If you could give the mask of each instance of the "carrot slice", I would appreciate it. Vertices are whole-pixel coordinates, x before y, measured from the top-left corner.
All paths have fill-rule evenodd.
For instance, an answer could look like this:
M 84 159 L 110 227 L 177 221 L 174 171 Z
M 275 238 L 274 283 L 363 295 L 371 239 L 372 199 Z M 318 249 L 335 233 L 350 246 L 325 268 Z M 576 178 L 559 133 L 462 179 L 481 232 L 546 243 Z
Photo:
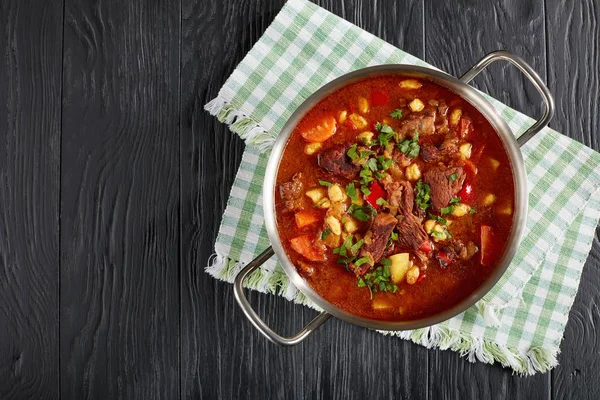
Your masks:
M 325 261 L 324 251 L 319 251 L 314 244 L 312 238 L 308 235 L 303 235 L 298 237 L 297 237 L 290 240 L 291 246 L 294 250 L 306 258 L 311 261 Z
M 304 139 L 309 142 L 323 142 L 331 137 L 336 131 L 336 119 L 332 116 L 324 118 L 320 123 L 315 126 L 310 127 L 301 131 L 301 134 Z
M 298 228 L 303 228 L 307 226 L 309 226 L 317 222 L 319 219 L 318 215 L 317 215 L 313 212 L 307 210 L 303 210 L 295 213 L 295 221 Z

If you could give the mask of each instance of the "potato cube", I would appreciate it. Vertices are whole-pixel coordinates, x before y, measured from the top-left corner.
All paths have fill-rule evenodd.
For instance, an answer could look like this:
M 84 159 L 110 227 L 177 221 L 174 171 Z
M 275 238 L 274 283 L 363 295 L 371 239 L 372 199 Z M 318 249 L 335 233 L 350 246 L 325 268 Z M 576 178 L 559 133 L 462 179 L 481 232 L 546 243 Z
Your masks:
M 502 215 L 508 215 L 508 216 L 512 215 L 513 212 L 512 205 L 507 205 L 502 207 L 498 207 L 498 208 L 497 212 Z
M 328 194 L 330 201 L 334 202 L 334 203 L 343 201 L 346 197 L 345 193 L 344 193 L 342 188 L 337 184 L 332 184 L 328 189 Z
M 408 253 L 398 253 L 400 254 L 395 254 L 389 257 L 389 259 L 391 262 L 390 268 L 391 280 L 395 283 L 399 283 L 404 280 L 405 276 L 411 265 Z
M 363 129 L 367 126 L 367 122 L 364 117 L 358 114 L 354 113 L 353 113 L 348 116 L 348 117 L 351 123 L 358 129 Z
M 345 121 L 347 117 L 347 112 L 348 111 L 344 110 L 340 112 L 338 117 L 338 121 L 340 124 L 344 122 L 346 122 Z
M 391 306 L 388 302 L 383 299 L 376 297 L 372 302 L 372 306 L 374 310 L 385 310 L 391 308 Z
M 349 219 L 345 221 L 343 225 L 344 227 L 344 231 L 348 233 L 354 233 L 358 230 L 358 226 L 355 220 L 350 218 L 347 218 Z
M 470 212 L 470 207 L 469 205 L 460 203 L 455 205 L 454 206 L 453 210 L 452 215 L 456 217 L 461 217 L 465 215 Z
M 317 203 L 316 202 L 315 207 L 322 208 L 329 208 L 331 207 L 331 203 L 329 199 L 325 197 Z
M 433 230 L 433 229 L 436 224 L 436 222 L 437 221 L 429 219 L 431 220 L 427 220 L 424 225 L 425 229 L 425 231 L 430 235 Z
M 339 220 L 333 216 L 330 216 L 325 219 L 326 224 L 334 235 L 341 235 L 341 225 Z
M 496 171 L 498 168 L 500 164 L 501 163 L 497 160 L 492 158 L 489 158 L 489 161 L 491 165 L 493 170 Z
M 421 172 L 418 165 L 414 163 L 405 168 L 405 174 L 406 178 L 410 181 L 416 181 L 420 179 L 421 177 Z
M 459 108 L 455 108 L 451 113 L 449 119 L 449 124 L 452 126 L 456 126 L 458 123 L 460 119 L 462 114 L 462 110 Z
M 308 197 L 313 201 L 313 204 L 316 204 L 323 199 L 324 195 L 323 190 L 324 189 L 318 188 L 307 191 L 305 194 Z
M 341 244 L 341 237 L 332 233 L 331 233 L 327 235 L 323 241 L 323 244 L 330 248 L 336 248 L 340 246 Z
M 364 114 L 368 113 L 369 109 L 369 105 L 368 101 L 364 97 L 360 97 L 358 100 L 358 110 L 363 114 Z
M 306 145 L 304 149 L 305 154 L 309 155 L 313 155 L 316 152 L 321 149 L 322 145 L 322 143 L 316 142 L 315 143 L 311 143 Z
M 357 137 L 361 143 L 368 145 L 371 144 L 372 140 L 374 136 L 373 132 L 367 131 L 363 131 L 365 132 L 360 133 Z
M 406 274 L 406 280 L 408 284 L 412 285 L 416 283 L 418 279 L 420 274 L 420 269 L 416 266 L 414 266 L 408 270 Z
M 469 143 L 465 143 L 461 145 L 460 145 L 459 149 L 460 155 L 462 159 L 469 159 L 471 155 L 472 149 L 472 145 Z
M 492 205 L 495 201 L 496 200 L 496 196 L 493 194 L 488 194 L 484 197 L 483 201 L 483 205 L 485 206 L 489 206 Z
M 423 102 L 420 99 L 416 98 L 409 103 L 409 105 L 410 109 L 414 112 L 418 112 L 423 110 L 425 106 Z
M 442 241 L 447 239 L 446 229 L 441 225 L 437 223 L 436 223 L 433 228 L 431 232 L 431 236 L 432 236 L 434 241 L 437 242 Z
M 404 89 L 418 89 L 422 87 L 422 83 L 419 81 L 415 79 L 406 79 L 408 80 L 404 80 L 399 83 L 399 86 Z

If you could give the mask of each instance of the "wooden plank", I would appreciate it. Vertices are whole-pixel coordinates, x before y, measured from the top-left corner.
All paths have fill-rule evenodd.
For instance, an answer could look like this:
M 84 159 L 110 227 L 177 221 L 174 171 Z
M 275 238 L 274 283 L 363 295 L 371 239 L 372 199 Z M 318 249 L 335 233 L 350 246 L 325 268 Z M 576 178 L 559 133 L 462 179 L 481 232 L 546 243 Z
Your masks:
M 58 295 L 59 258 L 60 123 L 61 113 L 60 98 L 63 2 L 44 3 L 24 1 L 20 2 L 1 2 L 0 7 L 0 20 L 3 28 L 0 34 L 0 48 L 3 55 L 0 64 L 0 95 L 2 102 L 0 109 L 0 375 L 0 399 L 30 398 L 59 398 Z
M 204 104 L 216 96 L 218 90 L 241 59 L 262 34 L 284 2 L 233 1 L 226 4 L 217 1 L 209 3 L 185 0 L 183 4 L 181 177 L 182 220 L 182 278 L 181 282 L 182 304 L 182 397 L 229 398 L 358 398 L 366 396 L 388 397 L 393 393 L 418 398 L 426 394 L 427 370 L 427 349 L 338 321 L 331 320 L 303 344 L 285 350 L 267 342 L 245 319 L 234 302 L 230 285 L 215 281 L 203 272 L 212 252 L 219 224 L 240 159 L 243 144 L 221 124 L 201 110 Z M 321 2 L 322 6 L 418 56 L 422 56 L 421 1 L 392 3 L 357 1 L 344 4 L 333 0 Z M 255 308 L 276 331 L 290 335 L 309 321 L 316 313 L 277 297 L 250 293 L 249 298 Z M 371 384 L 382 375 L 390 385 Z
M 600 120 L 597 113 L 600 108 L 600 38 L 599 5 L 597 1 L 585 1 L 577 2 L 548 0 L 546 6 L 546 22 L 548 38 L 548 67 L 549 87 L 555 97 L 557 113 L 551 125 L 561 132 L 595 149 L 600 151 Z M 561 346 L 559 365 L 552 373 L 552 390 L 553 398 L 559 399 L 582 398 L 595 399 L 600 398 L 600 383 L 598 379 L 598 371 L 600 367 L 600 347 L 598 332 L 600 324 L 600 254 L 599 231 L 597 231 L 592 250 L 583 271 L 580 287 L 573 306 Z
M 542 1 L 526 2 L 515 0 L 505 0 L 486 4 L 473 1 L 463 1 L 448 3 L 427 2 L 425 10 L 425 37 L 426 61 L 458 77 L 486 54 L 494 50 L 505 49 L 524 57 L 541 76 L 545 78 L 544 10 Z M 511 370 L 479 363 L 471 364 L 454 352 L 444 351 L 430 352 L 430 380 L 429 391 L 432 398 L 462 399 L 467 398 L 549 398 L 549 374 L 539 374 L 526 379 L 513 376 Z M 531 115 L 541 110 L 537 93 L 514 68 L 505 64 L 493 65 L 474 82 L 475 86 L 519 110 Z
M 61 395 L 65 398 L 93 398 L 159 399 L 179 397 L 179 287 L 178 283 L 179 253 L 179 53 L 180 11 L 177 3 L 166 1 L 130 1 L 107 0 L 99 2 L 67 1 L 65 7 L 62 163 L 61 242 Z

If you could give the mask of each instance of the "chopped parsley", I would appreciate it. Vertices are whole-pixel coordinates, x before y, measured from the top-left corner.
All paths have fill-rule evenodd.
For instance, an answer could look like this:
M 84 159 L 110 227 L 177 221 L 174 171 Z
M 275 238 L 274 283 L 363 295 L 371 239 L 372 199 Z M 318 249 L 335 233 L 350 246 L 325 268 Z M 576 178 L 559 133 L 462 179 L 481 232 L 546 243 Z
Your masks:
M 448 221 L 440 216 L 434 215 L 430 213 L 428 213 L 429 218 L 430 218 L 444 225 L 446 225 Z
M 354 182 L 350 182 L 345 188 L 346 193 L 351 200 L 354 201 L 358 201 L 359 198 L 358 195 Z
M 408 157 L 411 158 L 415 158 L 419 156 L 420 150 L 420 146 L 418 140 L 419 136 L 416 132 L 412 139 L 405 139 L 401 141 L 401 142 L 397 144 L 398 149 Z
M 377 171 L 378 167 L 377 164 L 377 160 L 374 158 L 369 158 L 366 164 L 366 167 L 372 171 Z
M 318 180 L 319 184 L 323 186 L 330 187 L 333 185 L 331 182 L 326 181 L 322 180 Z
M 368 205 L 361 207 L 352 204 L 348 209 L 348 213 L 352 214 L 353 217 L 359 220 L 364 222 L 369 220 L 372 216 L 376 216 L 377 212 L 374 208 Z
M 440 209 L 441 213 L 442 214 L 449 215 L 447 214 L 452 214 L 454 210 L 454 205 L 449 205 L 448 207 L 444 207 Z
M 366 186 L 361 186 L 361 191 L 365 196 L 369 196 L 371 193 L 370 189 Z
M 368 185 L 372 180 L 373 182 L 373 175 L 372 171 L 368 168 L 363 168 L 360 172 L 359 177 L 360 175 L 360 184 L 363 185 Z
M 389 259 L 383 258 L 380 266 L 364 275 L 364 277 L 358 277 L 357 283 L 358 287 L 369 287 L 372 300 L 376 292 L 390 292 L 395 293 L 399 289 L 396 285 L 390 282 L 391 275 L 389 266 L 391 265 L 391 261 Z
M 385 149 L 389 149 L 389 142 L 395 135 L 396 137 L 396 132 L 388 125 L 377 122 L 376 124 L 376 128 L 380 133 L 378 136 L 377 140 L 381 146 L 387 148 Z
M 392 239 L 390 240 L 397 241 L 398 239 L 398 233 L 396 232 L 392 232 L 390 238 Z
M 424 210 L 431 206 L 431 200 L 430 196 L 431 192 L 430 186 L 419 179 L 415 186 L 416 196 L 416 202 L 419 207 Z
M 330 229 L 328 228 L 324 230 L 321 235 L 321 240 L 324 240 L 332 233 Z
M 347 151 L 346 153 L 353 161 L 358 160 L 359 156 L 359 154 L 357 150 L 357 144 L 353 144 Z
M 363 264 L 370 261 L 370 258 L 366 256 L 361 258 L 360 258 L 354 262 L 355 267 L 359 267 Z
M 396 109 L 390 113 L 390 117 L 397 119 L 401 119 L 402 117 L 402 110 L 400 109 Z
M 377 159 L 378 162 L 381 170 L 385 171 L 385 170 L 389 169 L 393 161 L 391 158 L 389 158 L 382 156 L 378 156 Z
M 439 231 L 433 230 L 431 233 L 432 236 L 438 239 L 445 239 L 445 235 L 444 233 Z
M 454 173 L 450 175 L 449 174 L 448 179 L 451 183 L 452 182 L 456 181 L 458 178 L 458 174 L 456 173 Z
M 388 204 L 386 200 L 382 197 L 376 200 L 376 204 L 382 206 L 383 206 Z
M 460 197 L 453 197 L 449 202 L 450 205 L 455 205 L 460 203 L 461 199 Z
M 471 208 L 469 212 L 471 214 L 475 214 L 477 212 L 476 209 L 472 208 Z

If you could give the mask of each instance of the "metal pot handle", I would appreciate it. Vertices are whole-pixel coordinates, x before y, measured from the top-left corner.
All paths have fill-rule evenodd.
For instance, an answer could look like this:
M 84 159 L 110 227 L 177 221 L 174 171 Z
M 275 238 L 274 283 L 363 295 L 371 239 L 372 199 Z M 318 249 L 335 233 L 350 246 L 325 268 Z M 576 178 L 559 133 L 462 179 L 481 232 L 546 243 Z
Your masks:
M 531 82 L 541 95 L 545 105 L 545 109 L 541 117 L 525 132 L 517 140 L 519 146 L 522 146 L 537 133 L 542 129 L 547 126 L 554 114 L 555 107 L 553 98 L 549 90 L 536 72 L 521 58 L 504 51 L 496 51 L 486 55 L 467 72 L 459 78 L 462 82 L 469 83 L 473 79 L 489 65 L 493 62 L 499 60 L 504 60 L 508 61 L 518 68 Z
M 316 329 L 332 316 L 324 311 L 315 318 L 302 330 L 294 336 L 289 338 L 283 337 L 272 331 L 253 310 L 244 293 L 242 284 L 245 278 L 251 273 L 258 268 L 274 254 L 273 248 L 270 246 L 246 266 L 236 275 L 234 283 L 234 294 L 235 298 L 245 315 L 250 321 L 267 339 L 276 344 L 288 346 L 296 345 L 306 338 Z

